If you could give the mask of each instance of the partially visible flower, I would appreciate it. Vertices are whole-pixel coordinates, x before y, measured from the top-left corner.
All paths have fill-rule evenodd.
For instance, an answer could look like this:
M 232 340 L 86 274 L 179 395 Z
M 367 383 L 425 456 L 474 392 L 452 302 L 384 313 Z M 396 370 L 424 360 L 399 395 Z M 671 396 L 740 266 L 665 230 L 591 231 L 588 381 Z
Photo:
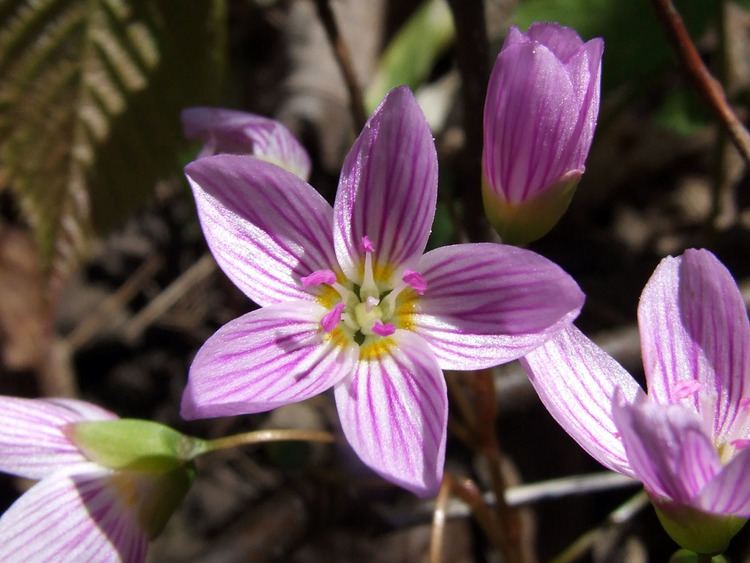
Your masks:
M 661 262 L 642 293 L 638 315 L 648 396 L 618 363 L 572 326 L 526 356 L 522 361 L 539 396 L 554 418 L 588 453 L 609 468 L 642 481 L 667 532 L 684 547 L 698 553 L 719 554 L 750 515 L 750 407 L 750 325 L 743 299 L 728 270 L 707 250 L 688 250 L 679 258 L 668 257 Z
M 181 450 L 189 444 L 182 435 L 163 425 L 146 421 L 118 419 L 115 415 L 89 403 L 70 399 L 28 399 L 0 396 L 0 471 L 39 481 L 18 499 L 0 518 L 0 561 L 49 561 L 62 562 L 103 561 L 142 562 L 145 558 L 149 540 L 158 534 L 189 487 L 193 474 L 191 466 L 183 461 Z
M 262 308 L 235 319 L 217 331 L 198 352 L 192 364 L 181 410 L 185 418 L 238 415 L 263 411 L 309 398 L 333 387 L 344 434 L 360 458 L 382 476 L 418 494 L 433 494 L 442 478 L 448 405 L 442 369 L 479 369 L 510 361 L 530 350 L 577 316 L 584 298 L 576 283 L 557 266 L 531 251 L 495 244 L 463 244 L 424 252 L 435 211 L 437 192 L 437 157 L 430 129 L 411 92 L 404 87 L 392 90 L 370 118 L 344 162 L 334 209 L 310 186 L 284 170 L 256 159 L 222 155 L 200 159 L 186 167 L 204 234 L 218 264 L 231 280 Z
M 567 208 L 582 174 L 593 136 L 599 108 L 600 76 L 603 41 L 598 38 L 583 43 L 574 30 L 552 23 L 537 23 L 530 26 L 525 34 L 512 26 L 490 76 L 484 111 L 483 183 L 482 188 L 486 214 L 505 242 L 523 244 L 540 238 L 555 225 Z
M 182 110 L 181 117 L 185 136 L 190 139 L 200 139 L 205 143 L 197 158 L 221 153 L 238 154 L 248 154 L 273 163 L 286 169 L 304 180 L 309 178 L 311 166 L 310 158 L 304 148 L 284 125 L 277 121 L 250 113 L 226 109 L 203 107 L 195 107 Z

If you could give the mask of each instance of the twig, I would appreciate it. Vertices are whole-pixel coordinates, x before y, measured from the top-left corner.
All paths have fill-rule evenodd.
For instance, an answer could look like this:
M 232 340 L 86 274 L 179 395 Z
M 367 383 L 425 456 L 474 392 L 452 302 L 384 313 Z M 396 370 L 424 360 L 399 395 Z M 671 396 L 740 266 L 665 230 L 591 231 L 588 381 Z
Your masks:
M 618 473 L 610 472 L 600 472 L 591 474 L 577 475 L 517 486 L 506 489 L 505 496 L 506 503 L 511 506 L 517 506 L 541 501 L 569 496 L 580 495 L 596 492 L 640 485 L 638 481 Z M 489 503 L 495 499 L 487 499 Z
M 154 299 L 134 316 L 126 325 L 123 331 L 126 339 L 131 342 L 136 340 L 143 332 L 149 326 L 170 308 L 186 293 L 193 287 L 213 273 L 216 269 L 216 265 L 211 255 L 206 253 L 195 263 L 175 280 Z
M 360 132 L 366 121 L 366 114 L 363 95 L 355 74 L 349 49 L 343 39 L 336 23 L 335 17 L 328 0 L 314 0 L 318 15 L 324 28 L 349 94 L 351 111 L 356 131 Z
M 712 75 L 702 60 L 684 24 L 682 17 L 674 6 L 671 0 L 652 0 L 653 4 L 679 55 L 691 78 L 727 131 L 734 144 L 746 162 L 750 165 L 750 135 L 738 118 L 729 104 L 722 86 Z
M 446 508 L 450 497 L 453 481 L 450 475 L 446 474 L 443 479 L 435 503 L 433 514 L 431 533 L 429 559 L 429 563 L 442 563 L 443 540 L 446 520 Z
M 554 559 L 552 563 L 571 563 L 576 560 L 589 550 L 597 541 L 608 532 L 620 527 L 629 521 L 641 510 L 648 504 L 648 498 L 645 492 L 641 491 L 614 510 L 600 526 L 583 534 Z
M 102 300 L 93 312 L 85 317 L 71 332 L 63 341 L 70 351 L 75 351 L 90 341 L 92 337 L 101 331 L 103 327 L 111 323 L 113 314 L 124 307 L 143 287 L 153 276 L 161 266 L 161 258 L 154 255 L 144 261 L 128 279 L 113 293 Z
M 484 217 L 483 206 L 481 199 L 481 159 L 483 143 L 483 108 L 489 72 L 488 56 L 489 51 L 484 8 L 484 2 L 473 0 L 448 0 L 456 27 L 456 46 L 458 66 L 462 79 L 463 120 L 466 137 L 462 158 L 463 162 L 463 179 L 460 184 L 466 187 L 455 194 L 463 204 L 464 223 L 471 238 L 476 241 L 492 240 L 489 227 Z
M 510 487 L 505 490 L 505 501 L 509 506 L 516 507 L 524 506 L 544 501 L 560 499 L 565 497 L 589 494 L 609 490 L 639 486 L 639 482 L 623 475 L 612 472 L 606 471 L 594 473 L 570 476 Z M 415 510 L 410 510 L 409 514 L 405 516 L 395 513 L 389 513 L 385 506 L 382 511 L 387 520 L 398 526 L 414 524 L 428 520 L 430 515 L 436 510 L 436 503 L 427 501 L 422 504 Z M 464 504 L 457 501 L 450 501 L 444 509 L 446 518 L 462 518 L 470 515 L 470 509 Z M 494 505 L 495 495 L 489 491 L 481 495 L 488 506 Z

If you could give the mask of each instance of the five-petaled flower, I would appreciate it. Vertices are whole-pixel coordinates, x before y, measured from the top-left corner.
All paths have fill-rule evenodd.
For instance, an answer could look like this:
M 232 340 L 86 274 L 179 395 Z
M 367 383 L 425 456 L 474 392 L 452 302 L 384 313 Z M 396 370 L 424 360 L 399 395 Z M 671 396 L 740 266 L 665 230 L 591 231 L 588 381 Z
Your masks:
M 601 60 L 604 42 L 598 38 L 584 43 L 573 29 L 550 23 L 534 23 L 525 34 L 512 27 L 498 56 L 489 82 L 484 111 L 483 182 L 482 190 L 487 216 L 506 242 L 521 244 L 540 238 L 555 225 L 567 208 L 582 174 L 595 129 L 599 106 Z
M 0 471 L 38 481 L 0 517 L 0 561 L 53 561 L 57 562 L 116 561 L 139 563 L 145 559 L 149 539 L 158 534 L 190 485 L 192 470 L 175 454 L 183 444 L 183 437 L 171 429 L 156 423 L 118 419 L 115 415 L 90 403 L 71 399 L 28 399 L 0 396 Z
M 402 87 L 391 91 L 364 127 L 344 163 L 333 209 L 312 187 L 281 168 L 250 157 L 219 155 L 197 160 L 186 167 L 205 237 L 219 265 L 233 282 L 261 307 L 223 326 L 203 346 L 193 360 L 181 412 L 187 418 L 235 415 L 263 411 L 311 397 L 333 387 L 343 432 L 360 458 L 380 475 L 422 496 L 435 491 L 442 477 L 448 405 L 442 369 L 481 369 L 520 357 L 574 319 L 584 299 L 576 283 L 557 266 L 533 252 L 497 244 L 466 244 L 445 247 L 423 254 L 435 212 L 437 192 L 437 159 L 433 140 L 424 117 L 409 89 Z
M 642 293 L 638 315 L 648 396 L 618 363 L 571 325 L 522 360 L 539 396 L 552 415 L 583 448 L 606 467 L 642 480 L 669 535 L 686 548 L 702 553 L 719 553 L 750 514 L 750 402 L 750 325 L 743 299 L 728 270 L 707 250 L 688 250 L 679 258 L 668 257 L 661 262 Z

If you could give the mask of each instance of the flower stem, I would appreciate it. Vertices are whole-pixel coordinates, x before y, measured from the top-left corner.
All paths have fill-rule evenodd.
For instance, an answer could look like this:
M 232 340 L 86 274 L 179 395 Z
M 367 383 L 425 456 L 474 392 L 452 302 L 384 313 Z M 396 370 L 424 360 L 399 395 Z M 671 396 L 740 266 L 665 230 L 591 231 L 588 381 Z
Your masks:
M 194 449 L 192 458 L 211 452 L 238 447 L 239 446 L 282 441 L 299 441 L 333 443 L 335 439 L 331 433 L 323 431 L 315 431 L 288 429 L 268 429 L 247 432 L 209 440 L 202 441 L 201 446 Z
M 319 18 L 322 24 L 332 48 L 350 97 L 350 107 L 357 134 L 364 125 L 367 119 L 364 103 L 364 99 L 360 85 L 356 77 L 350 52 L 339 30 L 335 16 L 328 0 L 315 0 L 315 4 Z

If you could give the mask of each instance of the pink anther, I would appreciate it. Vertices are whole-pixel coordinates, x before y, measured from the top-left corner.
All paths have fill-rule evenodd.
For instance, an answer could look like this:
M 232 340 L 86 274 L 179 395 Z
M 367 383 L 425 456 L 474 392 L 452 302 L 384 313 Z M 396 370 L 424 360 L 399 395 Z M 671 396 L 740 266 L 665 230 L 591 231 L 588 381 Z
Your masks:
M 674 396 L 678 399 L 684 399 L 689 397 L 693 395 L 697 392 L 702 388 L 702 384 L 695 380 L 681 380 L 674 385 L 673 392 Z
M 308 275 L 301 278 L 302 285 L 306 288 L 312 286 L 323 285 L 321 284 L 330 285 L 336 283 L 337 279 L 333 271 L 326 269 L 315 271 Z
M 361 241 L 363 250 L 368 253 L 374 252 L 374 247 L 371 241 L 367 235 L 364 235 Z
M 730 444 L 737 449 L 741 449 L 746 448 L 749 444 L 750 446 L 750 439 L 737 439 L 732 441 L 731 440 Z
M 338 303 L 327 313 L 324 316 L 321 320 L 321 325 L 325 332 L 331 332 L 338 325 L 341 320 L 342 314 L 345 307 L 344 303 Z
M 739 404 L 741 409 L 750 409 L 750 398 L 745 398 L 741 400 Z
M 427 283 L 423 276 L 419 273 L 410 269 L 406 269 L 403 274 L 402 280 L 410 286 L 417 294 L 422 295 L 424 294 L 427 288 Z
M 394 325 L 390 323 L 383 323 L 380 321 L 376 321 L 372 327 L 372 332 L 377 335 L 383 337 L 392 335 L 396 330 Z

